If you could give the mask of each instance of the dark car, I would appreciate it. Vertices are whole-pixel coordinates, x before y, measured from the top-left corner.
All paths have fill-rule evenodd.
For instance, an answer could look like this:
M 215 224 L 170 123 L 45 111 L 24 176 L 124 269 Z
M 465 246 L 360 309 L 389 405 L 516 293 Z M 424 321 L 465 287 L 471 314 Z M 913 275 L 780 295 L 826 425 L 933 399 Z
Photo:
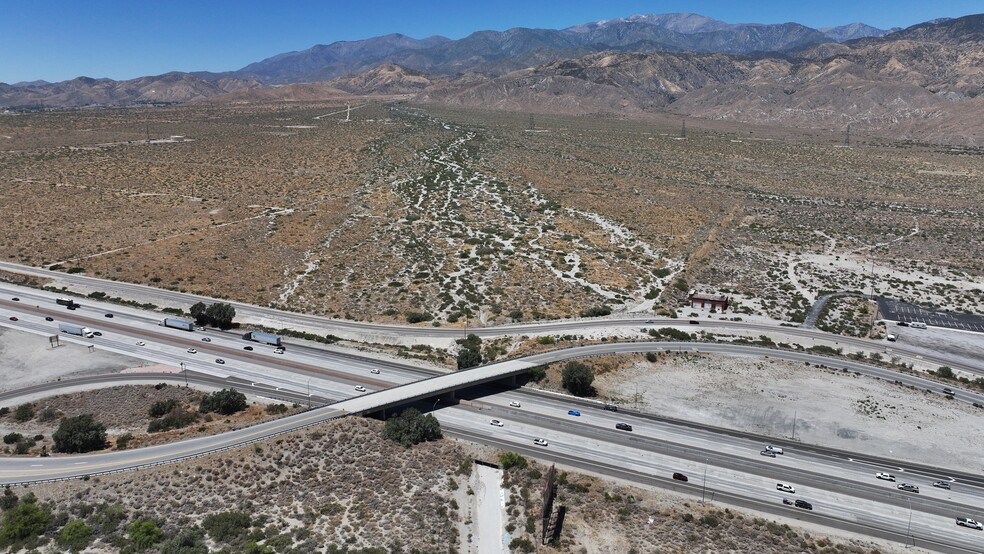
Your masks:
M 251 346 L 244 346 L 243 349 L 248 351 L 252 351 L 253 349 L 253 347 Z
M 797 499 L 794 503 L 795 507 L 804 509 L 809 510 L 813 510 L 813 508 L 812 504 L 808 502 L 803 500 Z
M 955 391 L 949 388 L 944 388 L 942 391 L 943 394 L 951 397 L 955 396 Z
M 697 320 L 689 320 L 689 324 L 695 325 L 699 325 L 701 323 Z
M 18 321 L 18 318 L 15 316 L 11 316 L 10 315 L 9 320 L 14 321 Z
M 220 364 L 225 364 L 225 361 L 222 359 L 221 358 L 217 358 L 215 361 L 215 363 Z
M 54 318 L 49 316 L 46 316 L 45 319 L 46 321 L 50 321 L 49 322 L 54 320 Z
M 103 315 L 107 318 L 112 318 L 115 316 L 111 313 L 107 313 Z
M 19 301 L 21 300 L 17 297 L 12 297 L 12 301 Z
M 673 479 L 681 481 L 686 482 L 688 481 L 688 477 L 685 475 L 681 473 L 673 473 L 672 477 Z
M 102 333 L 98 331 L 94 331 L 93 334 L 95 336 L 102 336 Z
M 617 412 L 619 408 L 615 405 L 611 404 L 605 404 L 604 406 L 604 410 L 615 412 Z
M 75 310 L 79 307 L 81 307 L 77 304 L 71 304 L 67 306 L 66 306 L 68 310 Z
M 909 326 L 909 323 L 904 321 L 898 321 L 896 325 L 905 327 Z
M 631 431 L 633 430 L 631 425 L 626 423 L 625 423 L 620 422 L 615 425 L 616 429 L 627 431 Z

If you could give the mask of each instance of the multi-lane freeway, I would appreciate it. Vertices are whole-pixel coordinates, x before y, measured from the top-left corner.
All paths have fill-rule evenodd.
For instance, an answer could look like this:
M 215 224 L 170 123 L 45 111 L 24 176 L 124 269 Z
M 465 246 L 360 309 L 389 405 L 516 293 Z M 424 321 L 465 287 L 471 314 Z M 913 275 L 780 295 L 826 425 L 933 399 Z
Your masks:
M 953 518 L 984 516 L 984 489 L 980 476 L 970 472 L 909 464 L 784 442 L 784 455 L 769 459 L 758 453 L 771 439 L 632 413 L 609 413 L 593 402 L 518 389 L 437 411 L 447 433 L 597 472 L 696 494 L 697 481 L 705 495 L 771 512 L 810 518 L 823 523 L 895 539 L 911 536 L 919 544 L 942 550 L 975 552 L 978 534 L 954 526 Z M 396 396 L 397 400 L 418 381 L 436 373 L 411 366 L 291 345 L 284 355 L 262 346 L 243 351 L 243 341 L 233 334 L 212 331 L 190 333 L 157 326 L 158 316 L 88 301 L 72 313 L 52 303 L 50 295 L 19 289 L 20 300 L 0 303 L 7 312 L 20 314 L 17 322 L 1 321 L 4 325 L 40 334 L 54 334 L 57 321 L 73 321 L 102 331 L 104 335 L 91 339 L 64 338 L 194 370 L 187 377 L 204 385 L 217 386 L 235 383 L 258 394 L 302 402 L 313 396 L 315 404 L 343 398 L 337 403 L 269 423 L 216 436 L 137 450 L 68 457 L 0 459 L 0 483 L 53 479 L 127 469 L 207 454 L 380 405 L 374 397 Z M 922 388 L 941 389 L 935 382 L 853 361 L 834 360 L 801 352 L 765 350 L 747 346 L 709 343 L 608 343 L 538 354 L 520 361 L 531 366 L 590 355 L 666 349 L 774 357 L 845 369 Z M 795 497 L 810 500 L 816 509 L 809 514 L 784 505 L 775 482 L 790 482 L 798 488 Z M 889 471 L 920 487 L 921 494 L 906 493 L 874 478 L 875 471 Z M 35 389 L 3 392 L 0 403 L 15 403 L 25 398 L 50 392 Z M 960 389 L 957 400 L 984 403 L 982 396 Z M 686 485 L 669 478 L 676 470 L 692 477 Z M 939 479 L 952 483 L 952 490 L 936 489 L 931 485 Z M 633 432 L 616 431 L 614 423 L 630 422 Z M 362 386 L 377 394 L 356 394 L 353 386 Z M 533 445 L 535 437 L 547 441 L 547 447 Z M 79 384 L 67 381 L 57 384 L 58 389 Z M 502 428 L 489 424 L 492 417 L 503 422 Z M 569 409 L 579 409 L 581 416 L 567 416 Z M 495 371 L 494 364 L 478 371 Z M 227 363 L 215 364 L 218 356 Z

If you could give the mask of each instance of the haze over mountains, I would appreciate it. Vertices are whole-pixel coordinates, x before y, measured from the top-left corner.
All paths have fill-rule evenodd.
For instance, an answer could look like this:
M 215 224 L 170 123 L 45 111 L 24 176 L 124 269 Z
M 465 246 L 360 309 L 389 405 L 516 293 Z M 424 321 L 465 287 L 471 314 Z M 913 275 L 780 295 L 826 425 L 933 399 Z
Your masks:
M 775 123 L 835 129 L 848 125 L 892 136 L 961 144 L 983 144 L 984 136 L 967 123 L 984 115 L 984 100 L 978 98 L 984 84 L 984 14 L 937 20 L 902 29 L 882 30 L 859 23 L 818 30 L 798 24 L 732 24 L 695 14 L 656 14 L 592 22 L 560 30 L 515 28 L 505 31 L 479 31 L 456 41 L 437 36 L 418 40 L 398 34 L 316 46 L 306 50 L 279 54 L 232 72 L 173 73 L 124 81 L 79 78 L 59 83 L 34 82 L 0 86 L 0 105 L 8 108 L 104 106 L 185 102 L 207 98 L 243 101 L 315 99 L 345 92 L 360 95 L 404 95 L 415 100 L 525 111 L 572 113 L 605 113 L 624 118 L 659 110 L 699 117 Z

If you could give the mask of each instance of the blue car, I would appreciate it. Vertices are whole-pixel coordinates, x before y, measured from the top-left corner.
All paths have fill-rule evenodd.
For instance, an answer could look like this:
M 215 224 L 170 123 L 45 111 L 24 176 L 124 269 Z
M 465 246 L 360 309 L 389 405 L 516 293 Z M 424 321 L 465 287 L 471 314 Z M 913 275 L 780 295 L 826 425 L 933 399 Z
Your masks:
M 580 416 L 581 414 L 579 411 L 575 410 L 569 410 L 568 413 L 568 415 L 575 416 Z

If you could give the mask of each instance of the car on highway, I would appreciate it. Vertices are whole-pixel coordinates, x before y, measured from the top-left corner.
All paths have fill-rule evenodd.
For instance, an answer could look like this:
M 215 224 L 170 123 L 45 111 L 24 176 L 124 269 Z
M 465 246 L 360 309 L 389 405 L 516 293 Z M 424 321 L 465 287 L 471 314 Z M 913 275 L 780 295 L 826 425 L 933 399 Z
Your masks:
M 784 455 L 784 453 L 783 448 L 770 445 L 766 445 L 764 449 L 780 455 Z
M 54 318 L 49 316 L 46 316 L 45 319 L 45 321 L 54 321 Z
M 354 390 L 358 392 L 366 392 L 366 388 L 364 386 L 358 385 L 359 386 L 355 386 Z
M 969 518 L 963 517 L 959 518 L 956 518 L 956 525 L 961 526 L 967 527 L 979 530 L 984 530 L 984 524 L 981 523 Z
M 919 493 L 919 487 L 909 483 L 899 483 L 896 489 L 908 492 Z
M 244 346 L 243 349 L 248 351 L 252 351 L 253 349 L 253 347 L 251 346 Z
M 11 321 L 18 321 L 18 318 L 15 316 L 10 316 L 9 319 Z
M 875 474 L 876 478 L 893 482 L 897 481 L 896 480 L 895 476 L 891 474 L 883 472 L 878 472 Z
M 776 483 L 776 489 L 780 491 L 791 493 L 795 494 L 795 488 L 791 485 L 783 483 Z
M 94 331 L 93 334 L 95 336 L 102 336 L 102 333 L 98 331 Z
M 380 374 L 380 370 L 376 368 L 373 368 L 369 370 L 371 374 Z
M 104 314 L 104 317 L 109 318 L 113 318 L 114 316 L 115 315 L 111 313 L 108 313 Z
M 11 301 L 19 301 L 21 300 L 17 297 L 12 297 Z
M 697 320 L 689 320 L 689 324 L 694 325 L 698 325 L 701 323 Z
M 933 487 L 949 490 L 951 489 L 951 486 L 949 482 L 945 481 L 937 481 L 933 483 Z
M 533 440 L 534 445 L 543 446 L 545 447 L 548 446 L 548 442 L 546 440 L 539 438 Z
M 617 405 L 609 404 L 605 404 L 603 409 L 607 411 L 618 412 L 618 408 Z
M 688 482 L 688 477 L 685 475 L 681 473 L 675 472 L 672 476 L 673 479 L 685 482 Z
M 284 354 L 285 350 L 281 348 L 277 348 L 279 349 L 275 349 L 274 353 L 277 354 Z
M 631 425 L 626 423 L 620 422 L 615 424 L 615 428 L 619 430 L 627 431 L 631 432 L 633 429 Z
M 897 340 L 897 335 L 891 333 L 886 336 L 886 340 L 892 342 L 898 341 Z
M 225 364 L 225 363 L 224 359 L 218 358 L 216 360 L 215 358 L 215 363 L 220 364 Z
M 813 511 L 813 505 L 805 500 L 796 499 L 794 503 L 795 507 L 804 509 Z
M 904 321 L 898 321 L 896 325 L 905 327 L 909 326 L 909 323 Z
M 146 343 L 143 341 L 137 341 L 135 344 L 138 346 L 145 346 Z
M 511 401 L 509 404 L 510 407 L 521 407 L 521 403 L 517 401 Z
M 188 353 L 195 354 L 197 353 L 197 350 L 194 348 L 189 348 L 185 351 Z
M 499 427 L 503 427 L 504 425 L 501 421 L 496 419 L 493 419 L 489 421 L 491 425 Z
M 204 337 L 200 340 L 203 342 L 211 342 L 211 338 L 207 337 Z
M 769 457 L 774 458 L 776 457 L 776 453 L 772 451 L 768 450 L 762 450 L 761 452 L 760 450 L 760 455 Z
M 944 388 L 942 391 L 943 394 L 952 397 L 954 397 L 956 392 L 949 388 Z
M 650 324 L 655 323 L 655 320 L 653 320 L 649 319 L 651 320 L 646 320 L 645 323 Z
M 568 415 L 575 416 L 581 416 L 581 413 L 577 410 L 569 410 L 568 413 Z

